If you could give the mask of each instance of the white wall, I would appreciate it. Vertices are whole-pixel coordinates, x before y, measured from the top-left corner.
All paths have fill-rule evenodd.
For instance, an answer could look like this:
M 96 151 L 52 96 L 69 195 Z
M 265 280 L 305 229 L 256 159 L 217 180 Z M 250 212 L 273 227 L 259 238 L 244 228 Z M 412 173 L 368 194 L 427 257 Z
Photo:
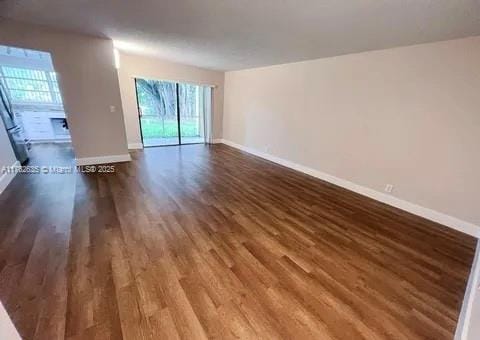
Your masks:
M 480 257 L 480 243 L 477 242 L 477 247 L 470 274 L 461 311 L 459 317 L 454 339 L 457 340 L 476 340 L 480 339 Z
M 480 262 L 479 253 L 480 249 L 478 244 L 477 246 L 477 250 L 475 259 L 472 267 L 471 276 L 472 284 L 469 298 L 471 299 L 470 308 L 467 312 L 466 318 L 469 318 L 467 323 L 465 326 L 464 336 L 466 336 L 461 340 L 475 340 L 480 339 Z
M 462 340 L 476 340 L 480 339 L 480 297 L 479 288 L 478 286 L 474 288 L 476 290 L 472 301 L 472 308 L 470 318 L 469 326 L 465 333 L 466 337 L 462 338 Z
M 12 166 L 17 161 L 15 156 L 2 119 L 0 117 L 0 195 L 14 177 L 14 174 L 3 173 L 2 170 L 3 167 L 8 167 Z
M 8 315 L 3 305 L 0 302 L 0 339 L 7 340 L 21 340 L 21 338 L 18 333 L 16 329 Z
M 61 88 L 64 105 L 68 118 L 74 151 L 77 158 L 98 157 L 114 155 L 124 155 L 128 153 L 117 73 L 114 66 L 113 47 L 112 41 L 91 36 L 83 35 L 46 28 L 41 26 L 0 19 L 0 44 L 43 51 L 51 53 L 55 69 L 59 76 L 59 84 Z M 115 112 L 111 112 L 110 106 L 115 106 Z
M 386 184 L 394 184 L 393 196 L 480 226 L 479 194 L 480 186 L 480 37 L 464 39 L 349 55 L 225 73 L 225 99 L 223 125 L 223 139 L 350 181 L 382 193 Z
M 129 145 L 140 144 L 141 140 L 134 79 L 135 77 L 142 78 L 164 80 L 172 80 L 182 82 L 189 82 L 217 86 L 213 90 L 213 137 L 217 138 L 221 137 L 223 109 L 224 73 L 175 63 L 156 58 L 142 56 L 132 55 L 120 52 L 120 67 L 118 71 L 128 142 Z
M 7 134 L 3 120 L 0 117 L 0 169 L 4 166 L 10 166 L 14 164 L 16 160 L 10 141 Z
M 0 55 L 0 65 L 4 66 L 21 67 L 25 67 L 39 70 L 43 70 L 54 71 L 54 68 L 50 58 L 39 59 L 27 58 L 23 58 L 13 55 Z

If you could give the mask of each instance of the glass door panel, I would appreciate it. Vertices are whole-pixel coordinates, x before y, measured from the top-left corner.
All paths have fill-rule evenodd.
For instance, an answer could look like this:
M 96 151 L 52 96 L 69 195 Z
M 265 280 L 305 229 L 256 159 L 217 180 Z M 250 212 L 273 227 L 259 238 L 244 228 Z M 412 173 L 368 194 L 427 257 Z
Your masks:
M 204 120 L 204 95 L 203 93 L 204 87 L 191 84 L 182 83 L 178 84 L 179 88 L 180 128 L 181 144 L 205 143 L 205 133 L 204 129 L 205 125 Z
M 143 143 L 145 147 L 171 145 L 177 145 L 180 143 L 179 132 L 179 124 L 177 112 L 177 94 L 176 83 L 163 81 L 136 78 L 135 81 L 141 132 Z

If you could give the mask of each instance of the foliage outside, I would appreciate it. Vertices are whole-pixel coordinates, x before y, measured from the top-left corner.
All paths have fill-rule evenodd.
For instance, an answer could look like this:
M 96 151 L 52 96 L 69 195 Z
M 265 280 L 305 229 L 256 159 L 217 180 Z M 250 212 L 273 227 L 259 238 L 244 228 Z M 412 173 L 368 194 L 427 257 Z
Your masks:
M 139 108 L 141 112 L 142 133 L 144 138 L 166 138 L 178 136 L 177 118 L 176 114 L 177 110 L 176 90 L 175 83 L 162 81 L 143 79 L 137 79 L 136 84 Z M 188 84 L 179 84 L 179 96 L 181 127 L 180 127 L 182 136 L 189 137 L 195 137 L 200 136 L 199 121 L 199 114 L 196 110 L 197 90 L 197 86 Z

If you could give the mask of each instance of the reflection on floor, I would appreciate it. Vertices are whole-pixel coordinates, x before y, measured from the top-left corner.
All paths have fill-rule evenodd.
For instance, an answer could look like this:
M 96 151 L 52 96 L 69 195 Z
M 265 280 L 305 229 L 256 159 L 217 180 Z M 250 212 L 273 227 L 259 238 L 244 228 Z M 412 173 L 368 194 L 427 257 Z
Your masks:
M 475 239 L 302 174 L 221 145 L 193 145 L 148 149 L 133 153 L 133 162 L 115 165 L 115 174 L 84 173 L 64 175 L 18 175 L 0 198 L 0 298 L 24 339 L 350 339 L 452 339 L 475 247 Z M 32 163 L 42 163 L 53 154 L 57 163 L 70 164 L 72 151 L 52 146 L 35 150 Z
M 75 158 L 73 150 L 71 143 L 67 142 L 62 142 L 60 143 L 35 143 L 31 145 L 31 149 L 29 152 L 29 161 L 27 165 L 40 166 L 67 166 L 74 165 L 74 158 Z
M 24 340 L 33 339 L 63 339 L 67 297 L 67 280 L 66 271 L 69 255 L 69 247 L 75 191 L 75 174 L 55 174 L 41 172 L 37 174 L 19 174 L 0 196 L 0 298 L 21 335 Z M 67 167 L 73 165 L 74 156 L 70 144 L 39 144 L 32 146 L 28 165 L 34 167 Z

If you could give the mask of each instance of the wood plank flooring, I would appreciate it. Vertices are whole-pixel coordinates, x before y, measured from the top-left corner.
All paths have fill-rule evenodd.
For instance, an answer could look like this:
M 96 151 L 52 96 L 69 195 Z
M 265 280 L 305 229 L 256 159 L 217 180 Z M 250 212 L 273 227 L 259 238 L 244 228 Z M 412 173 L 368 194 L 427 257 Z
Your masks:
M 452 339 L 474 253 L 475 239 L 334 186 L 222 145 L 149 148 L 132 154 L 134 161 L 117 165 L 115 174 L 18 175 L 0 198 L 0 298 L 24 339 L 359 339 Z M 35 147 L 33 164 L 71 165 L 72 150 L 54 145 Z

